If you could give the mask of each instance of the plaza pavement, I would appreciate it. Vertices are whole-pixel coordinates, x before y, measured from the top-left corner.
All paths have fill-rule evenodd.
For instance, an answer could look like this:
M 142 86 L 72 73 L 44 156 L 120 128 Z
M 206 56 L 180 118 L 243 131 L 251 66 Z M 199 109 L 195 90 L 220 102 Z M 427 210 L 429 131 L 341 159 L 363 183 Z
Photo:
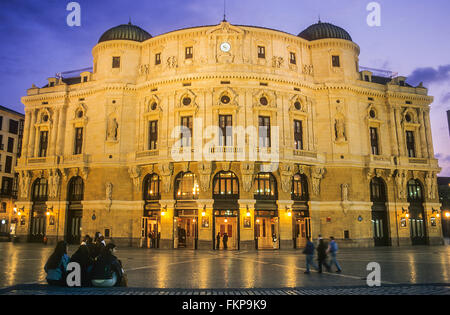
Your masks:
M 43 266 L 53 250 L 53 246 L 45 246 L 41 244 L 26 244 L 0 243 L 0 294 L 40 294 L 128 294 L 132 292 L 139 294 L 201 294 L 206 295 L 239 293 L 252 295 L 281 294 L 332 294 L 336 292 L 343 294 L 440 294 L 450 294 L 450 246 L 430 247 L 426 246 L 397 248 L 393 247 L 362 249 L 340 249 L 338 259 L 343 269 L 342 273 L 330 272 L 305 274 L 305 257 L 300 250 L 258 251 L 202 251 L 180 250 L 154 250 L 130 248 L 118 248 L 117 257 L 122 261 L 129 280 L 129 288 L 105 291 L 91 288 L 79 290 L 47 288 Z M 382 288 L 368 288 L 365 279 L 369 272 L 366 268 L 369 262 L 378 262 L 381 267 Z M 69 254 L 73 253 L 77 247 L 72 245 L 69 249 Z

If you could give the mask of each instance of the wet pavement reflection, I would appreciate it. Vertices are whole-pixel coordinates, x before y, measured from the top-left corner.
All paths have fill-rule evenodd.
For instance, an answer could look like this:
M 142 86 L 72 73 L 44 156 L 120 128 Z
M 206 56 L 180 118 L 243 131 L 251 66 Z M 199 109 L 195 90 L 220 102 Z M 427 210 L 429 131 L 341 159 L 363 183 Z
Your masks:
M 364 249 L 341 249 L 338 255 L 339 262 L 343 268 L 343 272 L 339 274 L 334 272 L 320 274 L 313 272 L 308 275 L 304 274 L 305 268 L 305 257 L 300 250 L 262 251 L 203 251 L 181 250 L 155 250 L 128 248 L 118 248 L 117 257 L 121 259 L 128 276 L 130 287 L 165 288 L 190 288 L 195 289 L 218 288 L 279 288 L 365 285 L 365 279 L 369 272 L 366 268 L 369 262 L 378 262 L 381 267 L 381 282 L 387 284 L 450 283 L 450 247 L 420 247 L 396 248 L 392 247 Z M 53 251 L 53 247 L 39 244 L 22 244 L 0 243 L 0 287 L 6 287 L 18 284 L 37 283 L 45 283 L 45 273 L 43 268 L 47 259 Z M 70 246 L 69 254 L 74 253 L 78 246 Z

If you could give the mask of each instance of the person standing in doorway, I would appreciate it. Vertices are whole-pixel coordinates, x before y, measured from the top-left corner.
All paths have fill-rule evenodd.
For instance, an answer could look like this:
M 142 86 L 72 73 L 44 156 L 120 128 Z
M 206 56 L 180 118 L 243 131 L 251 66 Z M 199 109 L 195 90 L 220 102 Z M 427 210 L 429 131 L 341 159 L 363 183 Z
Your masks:
M 223 238 L 223 246 L 224 250 L 228 250 L 227 249 L 228 236 L 227 233 L 224 233 Z
M 216 250 L 219 250 L 220 248 L 220 240 L 221 236 L 219 231 L 216 237 Z
M 334 238 L 335 237 L 330 237 L 330 241 L 327 252 L 330 254 L 331 258 L 330 264 L 330 268 L 334 265 L 336 266 L 337 270 L 336 272 L 338 273 L 342 272 L 342 270 L 337 260 L 336 255 L 337 257 L 338 246 Z
M 307 237 L 307 243 L 305 248 L 303 252 L 306 256 L 306 271 L 303 273 L 308 274 L 310 273 L 310 266 L 312 266 L 317 270 L 318 270 L 318 266 L 314 263 L 314 251 L 315 247 L 313 242 L 311 241 L 309 237 Z

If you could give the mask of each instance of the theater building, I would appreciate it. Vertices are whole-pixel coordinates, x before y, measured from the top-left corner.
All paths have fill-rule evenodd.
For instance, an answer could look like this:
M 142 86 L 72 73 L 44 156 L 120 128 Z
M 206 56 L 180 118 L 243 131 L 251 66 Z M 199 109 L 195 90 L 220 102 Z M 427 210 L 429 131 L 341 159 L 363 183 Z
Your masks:
M 302 248 L 307 237 L 334 236 L 342 246 L 368 247 L 442 243 L 436 175 L 440 169 L 434 156 L 429 113 L 433 99 L 422 85 L 411 87 L 403 76 L 384 77 L 359 67 L 360 48 L 343 28 L 320 22 L 309 27 L 297 36 L 263 27 L 233 25 L 224 20 L 219 25 L 188 28 L 153 37 L 141 28 L 130 23 L 107 30 L 93 49 L 93 68 L 74 77 L 62 76 L 49 78 L 46 87 L 32 87 L 22 99 L 26 113 L 23 150 L 17 169 L 20 175 L 19 199 L 15 205 L 19 210 L 17 233 L 25 241 L 40 242 L 46 234 L 50 242 L 62 239 L 78 244 L 82 235 L 100 232 L 120 246 L 191 249 L 223 249 L 223 234 L 228 233 L 228 250 Z

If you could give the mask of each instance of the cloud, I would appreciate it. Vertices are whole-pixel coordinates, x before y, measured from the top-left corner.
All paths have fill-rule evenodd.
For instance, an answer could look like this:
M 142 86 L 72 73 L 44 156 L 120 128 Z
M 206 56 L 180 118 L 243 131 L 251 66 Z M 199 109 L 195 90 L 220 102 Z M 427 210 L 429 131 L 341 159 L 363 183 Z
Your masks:
M 445 103 L 450 102 L 450 92 L 448 92 L 444 95 L 443 96 L 441 100 L 442 103 Z
M 429 84 L 434 83 L 446 81 L 450 79 L 450 64 L 448 65 L 439 66 L 437 69 L 431 67 L 419 68 L 415 69 L 412 73 L 408 78 L 409 83 L 414 86 L 422 82 L 425 84 Z

